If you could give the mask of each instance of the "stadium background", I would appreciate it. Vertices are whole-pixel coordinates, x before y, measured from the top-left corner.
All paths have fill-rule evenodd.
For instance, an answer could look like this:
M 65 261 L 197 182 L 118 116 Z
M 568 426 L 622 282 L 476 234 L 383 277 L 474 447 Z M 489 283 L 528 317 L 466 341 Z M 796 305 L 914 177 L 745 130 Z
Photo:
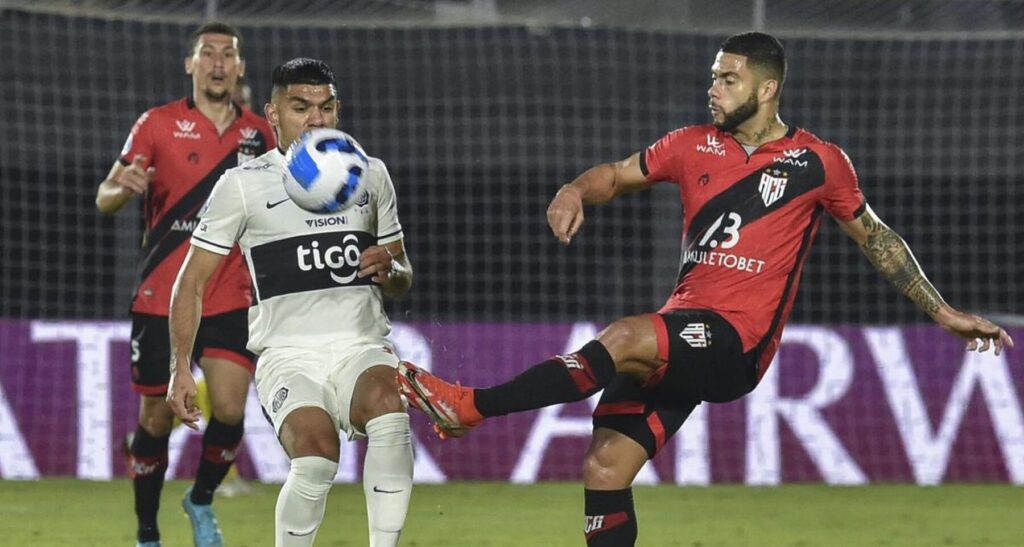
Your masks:
M 136 401 L 127 388 L 126 315 L 140 238 L 141 210 L 131 206 L 115 217 L 101 217 L 92 203 L 96 191 L 139 113 L 190 91 L 182 66 L 185 37 L 200 21 L 215 16 L 240 26 L 255 105 L 267 100 L 270 69 L 295 55 L 322 57 L 335 67 L 343 103 L 341 126 L 388 163 L 397 187 L 401 217 L 417 277 L 413 292 L 390 307 L 409 357 L 471 382 L 491 382 L 584 340 L 606 321 L 659 307 L 676 279 L 680 215 L 675 190 L 667 185 L 588 212 L 588 223 L 569 249 L 554 242 L 544 220 L 544 208 L 558 186 L 596 162 L 626 157 L 677 126 L 705 122 L 708 67 L 724 36 L 756 27 L 781 35 L 791 63 L 781 117 L 846 148 L 873 208 L 907 239 L 929 277 L 952 304 L 1002 320 L 1023 341 L 1021 186 L 1024 71 L 1024 2 L 1014 0 L 812 2 L 807 0 L 687 1 L 431 1 L 262 1 L 0 0 L 0 246 L 0 478 L 70 475 L 98 479 L 123 476 L 116 443 L 133 425 Z M 971 357 L 886 284 L 832 222 L 826 221 L 807 265 L 773 385 L 755 400 L 712 408 L 693 431 L 641 476 L 642 482 L 776 484 L 797 481 L 855 484 L 878 481 L 929 484 L 954 481 L 1024 483 L 1023 362 L 1019 349 L 1000 359 Z M 461 447 L 433 442 L 418 419 L 418 448 L 432 460 L 416 469 L 421 481 L 575 479 L 588 428 L 586 402 L 549 414 L 530 414 L 490 424 L 487 433 Z M 287 462 L 265 456 L 278 449 L 254 410 L 241 465 L 244 474 L 271 482 L 282 479 Z M 817 410 L 863 475 L 835 462 L 842 459 L 808 411 Z M 194 461 L 198 440 L 180 432 L 172 460 Z M 358 448 L 350 450 L 338 475 L 343 483 L 358 480 Z M 752 455 L 767 446 L 778 452 L 777 470 Z M 767 405 L 766 423 L 753 418 L 757 404 Z M 525 454 L 535 449 L 532 472 L 522 470 Z
M 678 261 L 679 211 L 673 190 L 667 186 L 594 211 L 585 235 L 565 250 L 547 233 L 543 212 L 556 188 L 593 163 L 626 157 L 681 124 L 705 123 L 709 63 L 724 36 L 752 25 L 749 2 L 721 2 L 700 9 L 697 2 L 641 2 L 627 10 L 615 2 L 438 2 L 467 12 L 448 26 L 444 14 L 431 17 L 433 1 L 347 3 L 211 2 L 225 19 L 240 24 L 256 105 L 266 101 L 271 68 L 296 55 L 322 56 L 337 69 L 343 102 L 342 125 L 388 164 L 398 185 L 402 219 L 417 272 L 417 289 L 397 305 L 398 317 L 416 320 L 607 320 L 659 306 L 673 285 Z M 908 240 L 929 276 L 949 300 L 969 310 L 1003 314 L 1021 314 L 1020 212 L 1024 197 L 1020 187 L 1024 5 L 1020 2 L 790 2 L 767 2 L 765 29 L 782 32 L 792 68 L 782 109 L 784 119 L 843 146 L 852 158 L 872 206 Z M 184 38 L 202 18 L 206 2 L 93 1 L 16 3 L 0 17 L 0 41 L 5 61 L 0 89 L 3 271 L 0 275 L 0 316 L 11 318 L 119 319 L 127 308 L 139 242 L 140 209 L 132 206 L 117 217 L 102 217 L 92 205 L 96 183 L 106 174 L 136 117 L 147 108 L 186 94 L 191 85 L 182 68 Z M 923 320 L 912 304 L 896 296 L 830 222 L 810 257 L 792 321 L 810 323 L 905 323 Z M 497 20 L 469 21 L 476 5 L 496 4 Z M 44 6 L 65 4 L 90 12 L 71 16 Z M 534 3 L 537 13 L 502 17 L 502 8 L 525 10 Z

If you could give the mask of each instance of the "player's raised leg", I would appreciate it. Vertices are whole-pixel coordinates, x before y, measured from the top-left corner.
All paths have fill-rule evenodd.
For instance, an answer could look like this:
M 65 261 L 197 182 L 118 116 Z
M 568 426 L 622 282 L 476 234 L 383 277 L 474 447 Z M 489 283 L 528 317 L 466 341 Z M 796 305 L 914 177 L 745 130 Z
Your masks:
M 413 483 L 413 458 L 409 418 L 398 392 L 394 364 L 372 366 L 361 374 L 355 384 L 350 407 L 350 419 L 353 427 L 364 432 L 369 439 L 364 463 L 363 482 L 369 525 L 370 547 L 393 547 L 397 545 L 407 514 Z
M 624 373 L 642 381 L 648 379 L 664 362 L 658 358 L 658 334 L 651 316 L 633 316 L 618 320 L 602 331 L 597 338 L 572 354 L 555 356 L 528 369 L 506 383 L 488 388 L 468 388 L 449 383 L 409 363 L 403 363 L 399 368 L 398 381 L 402 393 L 411 404 L 428 414 L 445 433 L 456 436 L 477 425 L 485 418 L 540 408 L 554 404 L 583 400 L 606 386 L 617 373 Z

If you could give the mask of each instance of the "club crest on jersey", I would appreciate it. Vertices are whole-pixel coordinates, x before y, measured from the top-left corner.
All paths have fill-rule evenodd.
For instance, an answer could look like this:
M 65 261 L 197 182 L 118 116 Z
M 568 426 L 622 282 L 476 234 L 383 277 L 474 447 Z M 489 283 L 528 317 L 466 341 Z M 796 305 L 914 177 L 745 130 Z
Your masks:
M 696 150 L 703 153 L 724 157 L 726 154 L 725 145 L 720 141 L 714 135 L 710 133 L 706 135 L 706 144 L 699 144 L 696 146 Z
M 364 190 L 353 202 L 355 206 L 360 207 L 364 207 L 369 204 L 369 195 L 368 191 Z
M 199 134 L 195 132 L 196 122 L 188 120 L 176 120 L 175 123 L 179 131 L 174 131 L 172 135 L 176 138 L 183 139 L 197 140 L 201 138 Z
M 239 130 L 241 137 L 238 141 L 237 163 L 240 165 L 257 157 L 262 151 L 261 141 L 259 132 L 256 128 L 250 127 L 246 127 Z
M 707 348 L 711 343 L 711 335 L 710 326 L 705 323 L 690 323 L 679 333 L 679 337 L 685 341 L 690 347 L 699 348 Z
M 759 189 L 763 201 L 766 207 L 772 204 L 782 197 L 785 191 L 788 181 L 789 173 L 772 167 L 764 171 L 760 180 Z

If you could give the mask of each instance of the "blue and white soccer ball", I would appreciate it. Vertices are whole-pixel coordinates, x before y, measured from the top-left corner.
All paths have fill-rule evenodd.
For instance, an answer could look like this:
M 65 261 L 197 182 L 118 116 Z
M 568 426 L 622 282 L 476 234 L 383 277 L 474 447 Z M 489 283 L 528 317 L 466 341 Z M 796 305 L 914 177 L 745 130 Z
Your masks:
M 335 129 L 320 128 L 307 131 L 289 149 L 285 158 L 287 168 L 284 177 L 284 187 L 287 194 L 299 207 L 312 212 L 326 214 L 343 210 L 355 196 L 369 166 L 368 157 L 362 148 L 350 135 Z

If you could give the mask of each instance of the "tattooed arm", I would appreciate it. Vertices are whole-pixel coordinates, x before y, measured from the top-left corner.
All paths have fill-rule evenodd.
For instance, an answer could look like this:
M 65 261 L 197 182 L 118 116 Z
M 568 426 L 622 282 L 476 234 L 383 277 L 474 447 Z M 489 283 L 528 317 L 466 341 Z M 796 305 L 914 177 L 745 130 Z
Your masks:
M 880 220 L 868 205 L 863 213 L 853 221 L 839 223 L 845 233 L 855 240 L 874 267 L 894 286 L 946 330 L 968 340 L 967 347 L 972 350 L 985 351 L 993 344 L 997 356 L 1004 347 L 1013 347 L 1013 340 L 1004 330 L 984 318 L 961 312 L 949 306 L 925 276 L 906 243 L 899 235 Z

